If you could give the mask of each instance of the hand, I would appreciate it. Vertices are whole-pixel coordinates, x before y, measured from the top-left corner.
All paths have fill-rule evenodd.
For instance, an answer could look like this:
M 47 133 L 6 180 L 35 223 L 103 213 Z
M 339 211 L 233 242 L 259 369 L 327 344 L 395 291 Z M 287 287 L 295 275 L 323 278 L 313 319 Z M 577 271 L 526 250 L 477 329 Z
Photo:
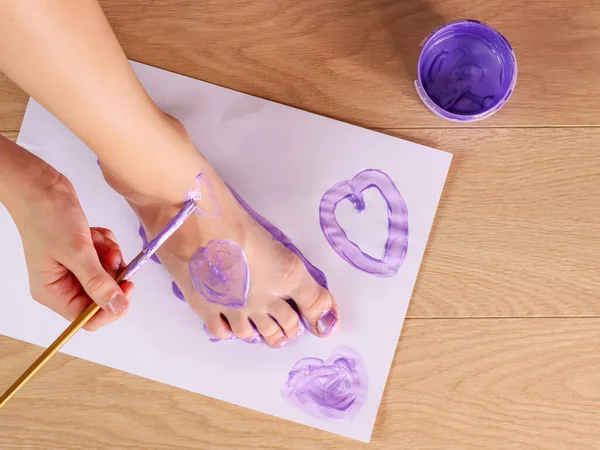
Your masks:
M 11 213 L 21 235 L 28 269 L 31 293 L 34 299 L 72 322 L 93 301 L 103 308 L 83 327 L 88 330 L 95 330 L 115 320 L 127 311 L 133 286 L 132 282 L 126 282 L 119 286 L 114 280 L 115 274 L 125 266 L 116 238 L 110 230 L 102 228 L 90 228 L 72 185 L 65 177 L 48 166 L 39 180 Z

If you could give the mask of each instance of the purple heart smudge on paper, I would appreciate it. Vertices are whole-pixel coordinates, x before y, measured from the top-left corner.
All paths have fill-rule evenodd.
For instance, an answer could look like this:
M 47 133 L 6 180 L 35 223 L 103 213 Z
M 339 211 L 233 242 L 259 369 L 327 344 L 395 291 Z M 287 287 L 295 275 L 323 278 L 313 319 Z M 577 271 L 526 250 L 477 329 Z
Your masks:
M 382 171 L 374 169 L 368 169 L 358 173 L 354 178 L 340 182 L 327 191 L 322 198 L 320 205 L 320 224 L 325 237 L 335 252 L 347 262 L 358 269 L 370 274 L 385 277 L 389 277 L 396 274 L 404 261 L 408 246 L 408 213 L 405 201 L 390 177 Z M 377 259 L 365 253 L 353 242 L 349 238 L 335 217 L 335 211 L 338 204 L 342 201 L 347 200 L 351 202 L 358 213 L 364 212 L 365 206 L 363 192 L 370 188 L 375 188 L 380 192 L 388 207 L 388 235 L 381 259 Z
M 366 399 L 368 390 L 368 379 L 366 369 L 359 355 L 353 350 L 347 347 L 343 347 L 336 350 L 328 360 L 322 360 L 318 358 L 304 358 L 293 366 L 282 389 L 282 394 L 293 406 L 314 417 L 322 419 L 352 419 L 362 407 Z
M 195 288 L 209 302 L 232 308 L 239 308 L 245 306 L 247 302 L 247 295 L 250 284 L 250 274 L 246 256 L 242 248 L 237 242 L 232 240 L 223 239 L 210 241 L 206 247 L 199 248 L 192 256 L 189 263 L 189 271 L 192 282 Z

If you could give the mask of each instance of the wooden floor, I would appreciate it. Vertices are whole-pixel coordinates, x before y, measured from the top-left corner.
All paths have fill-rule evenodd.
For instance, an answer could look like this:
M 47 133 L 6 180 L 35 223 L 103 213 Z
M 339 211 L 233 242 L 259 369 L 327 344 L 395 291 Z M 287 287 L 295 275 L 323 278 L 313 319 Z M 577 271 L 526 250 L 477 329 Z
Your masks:
M 595 0 L 479 0 L 202 0 L 105 0 L 103 6 L 129 58 L 452 152 L 455 156 L 396 355 L 370 446 L 233 406 L 62 355 L 0 412 L 0 449 L 259 449 L 263 450 L 296 449 L 600 449 L 600 77 L 600 4 Z M 423 107 L 413 88 L 420 41 L 436 26 L 458 18 L 477 18 L 501 30 L 514 46 L 520 68 L 516 90 L 506 107 L 487 121 L 462 127 L 436 118 Z M 8 385 L 39 352 L 38 348 L 0 336 L 0 386 Z M 0 132 L 15 139 L 28 97 L 4 78 L 0 78 Z

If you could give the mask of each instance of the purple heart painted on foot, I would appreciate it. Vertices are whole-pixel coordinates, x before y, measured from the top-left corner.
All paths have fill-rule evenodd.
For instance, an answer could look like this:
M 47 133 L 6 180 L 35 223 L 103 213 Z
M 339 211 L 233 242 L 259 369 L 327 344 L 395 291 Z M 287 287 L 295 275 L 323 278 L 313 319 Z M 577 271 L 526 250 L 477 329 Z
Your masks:
M 322 198 L 320 205 L 320 224 L 326 239 L 337 254 L 351 265 L 367 273 L 384 277 L 389 277 L 396 274 L 404 261 L 408 245 L 408 214 L 405 201 L 392 180 L 388 175 L 379 170 L 373 169 L 367 169 L 359 173 L 351 180 L 339 182 L 326 192 Z M 344 200 L 351 201 L 358 213 L 364 212 L 365 206 L 363 192 L 370 188 L 376 188 L 380 193 L 388 205 L 388 236 L 381 259 L 377 259 L 365 253 L 353 242 L 349 238 L 335 217 L 335 211 L 338 204 Z
M 199 249 L 194 253 L 189 263 L 189 272 L 193 285 L 204 297 L 209 302 L 233 308 L 239 308 L 246 305 L 250 281 L 249 268 L 245 254 L 241 246 L 233 240 L 214 240 L 209 242 L 207 246 Z

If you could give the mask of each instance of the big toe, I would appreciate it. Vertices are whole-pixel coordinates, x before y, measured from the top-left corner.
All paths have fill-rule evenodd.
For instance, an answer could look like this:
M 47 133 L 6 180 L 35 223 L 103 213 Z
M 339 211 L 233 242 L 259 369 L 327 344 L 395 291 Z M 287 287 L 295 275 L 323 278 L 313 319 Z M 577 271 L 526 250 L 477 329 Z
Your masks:
M 306 282 L 302 283 L 292 297 L 298 308 L 300 313 L 304 318 L 306 323 L 313 334 L 319 337 L 328 337 L 338 328 L 339 322 L 339 315 L 336 303 L 334 298 L 330 292 L 320 286 L 311 277 Z

